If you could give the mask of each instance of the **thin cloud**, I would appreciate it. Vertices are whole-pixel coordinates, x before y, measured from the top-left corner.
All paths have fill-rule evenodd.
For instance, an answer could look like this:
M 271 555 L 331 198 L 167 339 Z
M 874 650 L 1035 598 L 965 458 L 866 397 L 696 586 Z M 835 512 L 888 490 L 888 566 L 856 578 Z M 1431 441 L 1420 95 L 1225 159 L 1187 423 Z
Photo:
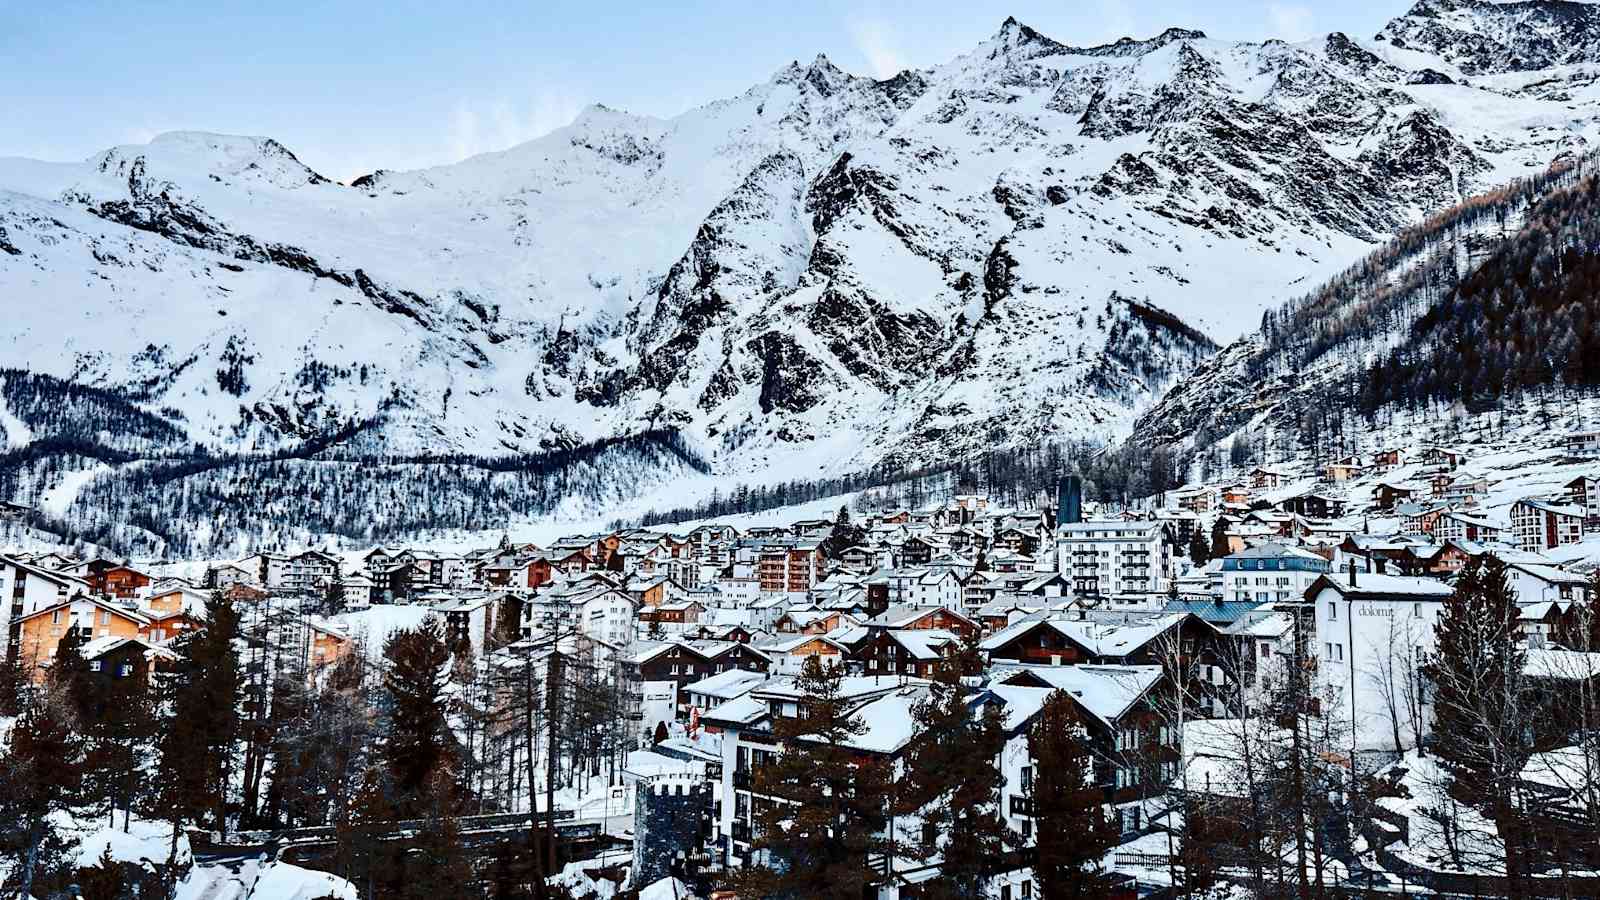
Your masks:
M 896 45 L 892 33 L 892 28 L 882 21 L 874 20 L 859 20 L 851 23 L 849 28 L 852 40 L 856 48 L 866 60 L 875 77 L 882 79 L 891 77 L 910 67 Z
M 575 95 L 563 92 L 541 91 L 528 101 L 521 103 L 499 100 L 483 103 L 459 102 L 454 109 L 448 136 L 448 156 L 452 162 L 484 153 L 502 150 L 534 139 L 573 122 L 585 104 Z
M 1272 28 L 1272 36 L 1291 42 L 1305 41 L 1314 35 L 1314 15 L 1310 8 L 1301 5 L 1272 3 L 1268 5 L 1268 18 Z

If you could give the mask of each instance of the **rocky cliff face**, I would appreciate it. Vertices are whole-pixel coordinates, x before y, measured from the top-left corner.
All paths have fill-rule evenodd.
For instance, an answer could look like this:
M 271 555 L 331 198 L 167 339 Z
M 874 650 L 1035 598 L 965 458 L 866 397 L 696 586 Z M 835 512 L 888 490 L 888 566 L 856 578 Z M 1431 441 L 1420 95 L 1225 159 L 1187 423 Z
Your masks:
M 948 64 L 882 81 L 850 75 L 823 58 L 790 65 L 747 92 L 663 121 L 594 106 L 569 126 L 528 144 L 423 172 L 378 172 L 347 185 L 327 182 L 273 140 L 184 133 L 111 150 L 78 166 L 0 159 L 0 289 L 20 311 L 0 322 L 4 364 L 119 391 L 210 449 L 273 450 L 363 422 L 361 452 L 505 454 L 557 450 L 654 428 L 675 429 L 715 470 L 748 478 L 834 473 L 880 462 L 925 463 L 995 444 L 1121 434 L 1167 387 L 1282 301 L 1335 273 L 1390 235 L 1461 198 L 1584 149 L 1596 129 L 1596 7 L 1570 3 L 1424 0 L 1369 41 L 1336 34 L 1302 44 L 1221 42 L 1184 28 L 1096 47 L 1069 46 L 1010 19 L 989 39 Z

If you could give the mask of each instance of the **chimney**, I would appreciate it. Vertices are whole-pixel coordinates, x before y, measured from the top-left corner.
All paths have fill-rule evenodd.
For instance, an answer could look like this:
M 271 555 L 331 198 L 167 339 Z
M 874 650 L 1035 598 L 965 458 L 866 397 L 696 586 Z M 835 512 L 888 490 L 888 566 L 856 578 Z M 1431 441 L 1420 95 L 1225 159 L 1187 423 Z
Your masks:
M 1081 497 L 1082 490 L 1080 477 L 1076 475 L 1066 475 L 1058 482 L 1057 505 L 1057 525 L 1076 524 L 1082 522 Z
M 1353 588 L 1357 586 L 1357 566 L 1355 560 L 1351 559 L 1349 562 L 1348 576 L 1349 586 Z

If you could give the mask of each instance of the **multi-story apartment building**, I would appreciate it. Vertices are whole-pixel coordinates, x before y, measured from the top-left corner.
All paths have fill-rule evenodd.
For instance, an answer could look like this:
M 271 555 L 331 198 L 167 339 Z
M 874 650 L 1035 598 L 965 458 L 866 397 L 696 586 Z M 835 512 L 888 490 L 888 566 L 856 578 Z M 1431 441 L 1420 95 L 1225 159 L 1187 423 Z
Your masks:
M 9 557 L 0 556 L 0 659 L 8 659 L 18 645 L 21 619 L 38 611 L 65 601 L 74 594 L 91 592 L 87 582 L 75 577 L 29 565 Z
M 1541 552 L 1581 541 L 1584 513 L 1577 507 L 1565 506 L 1526 497 L 1511 506 L 1512 527 L 1517 547 L 1528 552 Z
M 1057 555 L 1059 571 L 1070 580 L 1076 593 L 1087 596 L 1111 597 L 1116 595 L 1158 592 L 1164 590 L 1171 573 L 1171 549 L 1166 538 L 1166 528 L 1159 523 L 1148 521 L 1100 521 L 1064 524 L 1057 529 Z
M 1306 550 L 1269 542 L 1223 558 L 1221 570 L 1224 598 L 1234 602 L 1275 603 L 1298 601 L 1313 581 L 1330 570 L 1330 561 Z

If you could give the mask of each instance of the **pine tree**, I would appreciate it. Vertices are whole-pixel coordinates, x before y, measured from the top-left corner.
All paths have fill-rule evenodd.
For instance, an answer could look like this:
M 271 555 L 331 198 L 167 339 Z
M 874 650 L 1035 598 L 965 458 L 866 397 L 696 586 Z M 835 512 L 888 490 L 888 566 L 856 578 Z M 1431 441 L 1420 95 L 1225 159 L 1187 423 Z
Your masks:
M 390 726 L 383 745 L 383 756 L 396 794 L 398 808 L 407 816 L 426 808 L 428 785 L 437 772 L 454 770 L 454 740 L 449 729 L 443 692 L 450 655 L 442 637 L 440 620 L 431 616 L 415 629 L 398 630 L 387 639 L 383 653 L 389 666 L 383 679 L 390 698 Z
M 180 669 L 173 686 L 170 721 L 164 724 L 159 747 L 159 779 L 162 786 L 161 803 L 174 827 L 173 843 L 183 822 L 198 823 L 209 813 L 213 827 L 225 833 L 228 826 L 226 808 L 241 726 L 239 708 L 243 684 L 235 643 L 240 623 L 232 601 L 219 591 L 207 601 L 207 626 L 193 635 L 186 645 L 188 664 Z
M 1065 692 L 1053 691 L 1047 698 L 1028 736 L 1029 754 L 1034 767 L 1030 795 L 1034 810 L 1035 840 L 1034 874 L 1043 897 L 1064 900 L 1096 898 L 1105 894 L 1100 861 L 1118 840 L 1118 825 L 1106 814 L 1100 790 L 1094 786 L 1092 752 L 1075 703 Z
M 455 807 L 455 787 L 448 773 L 441 769 L 435 772 L 428 785 L 424 805 L 427 813 L 424 824 L 406 848 L 405 868 L 407 875 L 400 896 L 406 900 L 437 900 L 444 897 L 459 896 L 472 879 L 472 873 L 461 838 Z
M 366 768 L 355 789 L 352 798 L 335 822 L 336 848 L 339 874 L 358 886 L 365 900 L 393 896 L 394 885 L 402 875 L 395 850 L 374 833 L 387 826 L 395 817 L 395 811 L 388 798 L 389 789 L 383 774 L 376 766 Z
M 869 857 L 888 851 L 888 844 L 881 835 L 887 824 L 888 773 L 883 763 L 851 750 L 850 741 L 867 730 L 842 694 L 843 669 L 836 665 L 823 666 L 817 657 L 810 657 L 798 679 L 800 715 L 777 718 L 772 730 L 783 749 L 778 758 L 755 772 L 754 792 L 780 802 L 758 804 L 755 816 L 757 835 L 752 845 L 753 864 L 731 877 L 729 884 L 742 896 L 795 900 L 814 898 L 858 900 L 879 877 L 869 864 Z
M 150 779 L 146 767 L 156 733 L 156 717 L 150 684 L 143 677 L 111 678 L 101 686 L 104 699 L 97 715 L 84 729 L 88 747 L 85 759 L 84 774 L 87 796 L 106 801 L 109 824 L 115 825 L 115 813 L 121 809 L 126 827 L 134 808 L 143 806 L 150 787 Z
M 1519 608 L 1508 582 L 1505 564 L 1491 555 L 1475 558 L 1462 570 L 1435 626 L 1436 638 L 1434 735 L 1437 752 L 1450 768 L 1457 799 L 1480 807 L 1495 822 L 1504 846 L 1506 870 L 1514 894 L 1520 893 L 1521 878 L 1527 874 L 1526 827 L 1517 797 L 1521 788 L 1519 776 L 1532 751 L 1524 678 L 1525 649 L 1518 624 Z
M 1211 531 L 1210 550 L 1209 557 L 1213 559 L 1227 557 L 1231 552 L 1229 546 L 1226 521 L 1220 515 L 1213 524 Z
M 1211 558 L 1211 549 L 1204 534 L 1197 526 L 1191 533 L 1189 543 L 1188 554 L 1192 563 L 1197 567 L 1205 565 Z
M 975 898 L 984 896 L 986 885 L 1003 861 L 1007 850 L 1016 846 L 1020 838 L 1009 830 L 1002 815 L 1004 779 L 999 760 L 1007 739 L 1000 707 L 991 703 L 975 714 L 970 705 L 972 692 L 962 679 L 983 669 L 975 643 L 967 642 L 959 652 L 940 662 L 929 695 L 912 707 L 913 738 L 906 754 L 904 773 L 897 787 L 897 813 L 921 819 L 923 830 L 912 842 L 912 854 L 921 860 L 941 860 L 941 877 L 925 886 L 928 898 Z
M 12 728 L 9 746 L 0 758 L 0 864 L 0 869 L 10 870 L 6 884 L 16 886 L 18 898 L 33 897 L 35 885 L 52 881 L 70 866 L 71 839 L 60 833 L 53 823 L 53 815 L 70 810 L 81 797 L 83 746 L 71 702 L 55 685 L 26 692 L 17 721 Z

